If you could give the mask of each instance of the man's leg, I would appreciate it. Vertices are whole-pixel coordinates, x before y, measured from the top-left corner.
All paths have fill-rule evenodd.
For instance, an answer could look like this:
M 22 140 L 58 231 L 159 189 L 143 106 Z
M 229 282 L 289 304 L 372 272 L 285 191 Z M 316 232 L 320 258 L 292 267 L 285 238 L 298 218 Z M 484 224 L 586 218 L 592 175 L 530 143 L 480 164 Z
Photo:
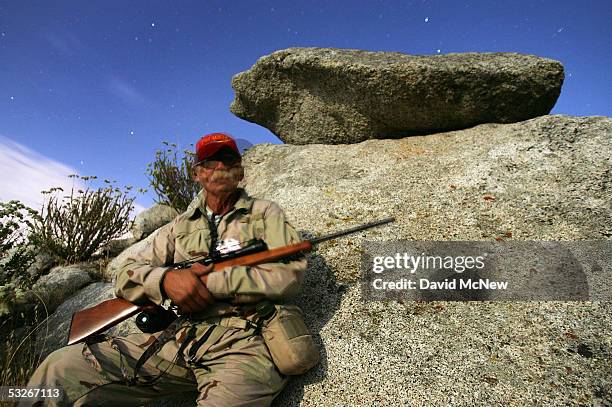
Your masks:
M 249 336 L 234 342 L 229 349 L 224 349 L 217 352 L 209 352 L 201 359 L 201 367 L 194 369 L 198 385 L 199 396 L 197 400 L 199 406 L 214 407 L 261 407 L 269 406 L 274 398 L 278 395 L 287 383 L 287 378 L 279 373 L 271 359 L 269 352 L 261 336 Z
M 112 338 L 106 341 L 90 345 L 78 344 L 62 348 L 50 354 L 34 373 L 27 386 L 59 388 L 64 392 L 64 399 L 59 401 L 51 399 L 46 400 L 47 405 L 71 406 L 76 405 L 139 405 L 146 401 L 174 393 L 189 391 L 196 391 L 196 381 L 190 370 L 172 362 L 176 352 L 176 344 L 172 340 L 159 354 L 163 356 L 153 355 L 141 368 L 138 376 L 144 379 L 156 377 L 161 371 L 166 371 L 159 379 L 148 385 L 126 385 L 126 378 L 132 378 L 135 363 L 151 341 L 151 334 L 136 334 L 121 338 Z

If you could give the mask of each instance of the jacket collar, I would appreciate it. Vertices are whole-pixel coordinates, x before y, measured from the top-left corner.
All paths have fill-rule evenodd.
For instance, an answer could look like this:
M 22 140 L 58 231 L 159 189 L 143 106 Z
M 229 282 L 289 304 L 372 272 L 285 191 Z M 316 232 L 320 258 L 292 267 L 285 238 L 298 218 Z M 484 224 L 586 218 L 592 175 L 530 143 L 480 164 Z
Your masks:
M 202 189 L 188 207 L 185 213 L 190 220 L 206 214 L 206 193 L 204 189 Z M 242 210 L 250 213 L 254 200 L 254 199 L 248 195 L 246 191 L 242 188 L 238 188 L 240 195 L 234 206 L 226 216 L 236 211 Z

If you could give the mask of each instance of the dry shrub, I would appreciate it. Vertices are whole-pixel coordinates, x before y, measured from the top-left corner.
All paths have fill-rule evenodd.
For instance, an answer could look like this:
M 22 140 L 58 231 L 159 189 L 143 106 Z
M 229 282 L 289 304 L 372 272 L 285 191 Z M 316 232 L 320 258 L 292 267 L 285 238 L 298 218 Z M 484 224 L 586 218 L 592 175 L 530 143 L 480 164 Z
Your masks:
M 83 190 L 75 190 L 74 186 L 68 195 L 61 197 L 56 193 L 64 190 L 60 188 L 53 188 L 44 192 L 49 196 L 44 204 L 40 215 L 33 224 L 34 231 L 32 239 L 37 246 L 67 263 L 74 263 L 90 259 L 93 254 L 113 239 L 117 238 L 129 230 L 131 223 L 129 215 L 133 209 L 134 198 L 127 196 L 132 187 L 126 187 L 122 190 L 114 186 L 111 181 L 105 180 L 106 187 L 95 189 L 88 187 Z M 97 177 L 82 177 L 75 175 L 70 176 L 87 182 Z
M 163 142 L 168 148 L 156 151 L 156 157 L 154 162 L 147 165 L 146 171 L 150 184 L 157 196 L 155 200 L 158 203 L 168 205 L 175 209 L 180 213 L 186 210 L 201 188 L 197 182 L 193 181 L 192 174 L 192 168 L 194 160 L 194 154 L 188 150 L 184 150 L 182 155 L 179 154 L 177 145 Z

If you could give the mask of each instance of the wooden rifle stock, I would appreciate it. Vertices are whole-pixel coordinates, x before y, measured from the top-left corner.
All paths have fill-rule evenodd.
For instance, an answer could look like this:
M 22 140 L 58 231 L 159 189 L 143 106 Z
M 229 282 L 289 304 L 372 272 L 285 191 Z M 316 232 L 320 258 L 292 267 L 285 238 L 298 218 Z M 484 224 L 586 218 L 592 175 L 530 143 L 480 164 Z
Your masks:
M 150 303 L 143 305 L 136 305 L 122 298 L 115 298 L 101 303 L 93 307 L 76 312 L 72 318 L 67 345 L 71 345 L 82 341 L 91 336 L 100 334 L 113 326 L 142 311 L 154 309 L 157 305 Z M 232 266 L 251 266 L 275 261 L 298 253 L 311 251 L 313 246 L 309 240 L 300 243 L 263 251 L 227 260 L 213 264 L 212 273 Z

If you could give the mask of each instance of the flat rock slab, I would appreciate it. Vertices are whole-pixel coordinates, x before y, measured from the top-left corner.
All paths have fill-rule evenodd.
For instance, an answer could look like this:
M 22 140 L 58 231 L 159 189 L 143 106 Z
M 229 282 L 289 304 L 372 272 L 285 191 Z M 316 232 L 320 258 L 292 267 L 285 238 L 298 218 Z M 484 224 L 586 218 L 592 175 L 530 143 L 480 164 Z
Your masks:
M 230 110 L 239 117 L 266 127 L 288 144 L 349 144 L 371 139 L 400 138 L 408 135 L 425 134 L 461 129 L 484 123 L 509 123 L 522 121 L 549 113 L 559 96 L 564 77 L 563 65 L 556 61 L 535 56 L 512 53 L 468 53 L 427 56 L 415 56 L 391 52 L 374 52 L 321 48 L 289 48 L 260 58 L 250 70 L 235 75 L 231 82 L 236 94 Z

